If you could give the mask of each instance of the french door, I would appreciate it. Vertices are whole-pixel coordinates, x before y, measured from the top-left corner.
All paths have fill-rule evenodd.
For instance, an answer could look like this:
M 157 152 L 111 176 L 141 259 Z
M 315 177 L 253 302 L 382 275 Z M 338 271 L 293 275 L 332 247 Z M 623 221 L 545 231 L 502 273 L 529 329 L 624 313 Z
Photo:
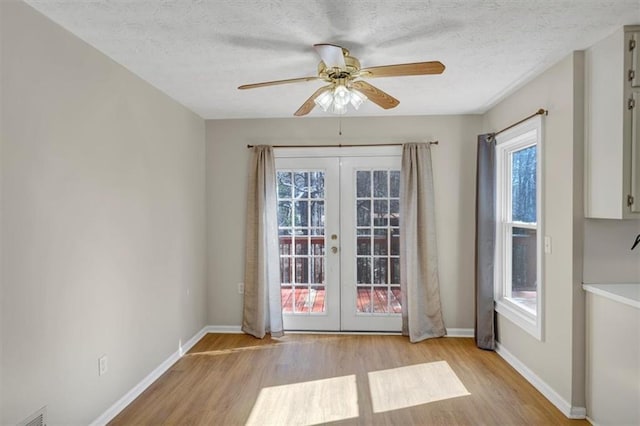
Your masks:
M 276 159 L 277 176 L 281 290 L 284 324 L 286 330 L 401 331 L 401 314 L 399 238 L 399 182 L 400 156 L 379 156 L 374 157 L 292 157 Z

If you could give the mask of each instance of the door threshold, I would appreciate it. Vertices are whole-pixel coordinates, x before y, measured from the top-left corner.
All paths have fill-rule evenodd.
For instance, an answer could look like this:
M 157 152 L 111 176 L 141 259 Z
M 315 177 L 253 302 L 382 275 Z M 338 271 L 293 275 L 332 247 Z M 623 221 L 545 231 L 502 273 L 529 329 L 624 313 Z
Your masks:
M 383 331 L 336 331 L 314 330 L 284 330 L 285 334 L 307 334 L 330 335 L 386 335 L 399 336 L 403 334 L 401 332 Z

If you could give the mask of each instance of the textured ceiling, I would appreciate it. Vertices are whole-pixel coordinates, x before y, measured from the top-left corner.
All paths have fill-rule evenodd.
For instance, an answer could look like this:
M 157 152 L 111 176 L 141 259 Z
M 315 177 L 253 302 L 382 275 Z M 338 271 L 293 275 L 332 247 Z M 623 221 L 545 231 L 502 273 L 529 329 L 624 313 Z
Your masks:
M 25 0 L 36 9 L 204 118 L 289 117 L 324 82 L 318 81 L 240 91 L 236 89 L 240 84 L 314 75 L 319 59 L 311 46 L 316 43 L 334 43 L 348 48 L 364 67 L 400 63 L 439 60 L 447 66 L 443 75 L 382 78 L 369 81 L 400 100 L 398 108 L 385 111 L 369 102 L 356 112 L 350 111 L 349 116 L 450 114 L 482 113 L 521 84 L 575 50 L 585 49 L 623 25 L 640 23 L 640 0 L 433 0 L 411 1 L 374 0 L 326 0 Z M 316 107 L 309 116 L 328 115 Z

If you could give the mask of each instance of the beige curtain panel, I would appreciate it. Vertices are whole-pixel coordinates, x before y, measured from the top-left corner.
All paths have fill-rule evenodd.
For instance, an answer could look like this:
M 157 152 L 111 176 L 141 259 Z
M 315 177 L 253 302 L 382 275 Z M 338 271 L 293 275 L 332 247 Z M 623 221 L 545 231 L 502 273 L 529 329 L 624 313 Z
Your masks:
M 283 324 L 280 293 L 279 258 L 277 219 L 277 201 L 275 164 L 272 147 L 263 145 L 253 147 L 249 175 L 246 227 L 245 270 L 242 331 L 262 339 L 268 332 L 274 337 L 283 336 Z
M 411 342 L 418 342 L 425 339 L 444 336 L 446 332 L 442 316 L 438 273 L 433 182 L 430 146 L 425 143 L 410 143 L 403 146 L 401 173 L 400 202 L 401 219 L 400 224 L 401 240 L 400 244 L 403 334 L 409 336 Z

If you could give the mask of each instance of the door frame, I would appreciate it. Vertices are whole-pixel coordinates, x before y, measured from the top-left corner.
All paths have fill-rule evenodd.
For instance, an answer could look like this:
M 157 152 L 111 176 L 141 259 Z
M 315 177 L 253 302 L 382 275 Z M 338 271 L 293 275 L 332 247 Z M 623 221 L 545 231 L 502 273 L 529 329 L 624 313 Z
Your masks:
M 285 330 L 332 331 L 364 331 L 397 332 L 401 331 L 401 316 L 397 315 L 390 325 L 384 325 L 385 321 L 379 321 L 383 318 L 388 321 L 390 315 L 384 314 L 375 314 L 361 315 L 361 320 L 355 322 L 348 320 L 344 322 L 347 317 L 354 317 L 343 310 L 354 307 L 344 304 L 346 292 L 356 292 L 354 283 L 342 284 L 342 275 L 344 268 L 341 258 L 344 244 L 348 235 L 353 235 L 353 231 L 345 233 L 341 222 L 341 212 L 345 207 L 342 192 L 339 188 L 342 178 L 342 159 L 347 157 L 349 162 L 357 162 L 358 157 L 366 158 L 383 157 L 398 157 L 398 165 L 402 154 L 402 145 L 386 146 L 340 147 L 336 145 L 330 147 L 286 148 L 274 148 L 274 155 L 276 162 L 276 171 L 279 163 L 289 163 L 290 159 L 295 160 L 296 168 L 318 169 L 317 165 L 311 166 L 315 159 L 335 159 L 338 166 L 338 174 L 334 177 L 338 183 L 338 210 L 336 220 L 338 225 L 325 223 L 326 266 L 325 288 L 328 295 L 329 287 L 329 279 L 337 279 L 338 285 L 337 297 L 332 300 L 327 300 L 327 310 L 326 321 L 318 321 L 322 315 L 296 315 L 295 323 L 287 319 L 293 315 L 283 314 L 285 326 Z M 337 259 L 338 271 L 330 271 L 330 256 L 337 256 L 329 251 L 332 242 L 329 237 L 333 233 L 339 234 Z M 332 312 L 336 314 L 337 320 L 329 318 Z M 354 302 L 354 296 L 346 298 Z M 281 168 L 290 169 L 295 167 L 286 166 Z M 347 272 L 353 269 L 347 268 Z

